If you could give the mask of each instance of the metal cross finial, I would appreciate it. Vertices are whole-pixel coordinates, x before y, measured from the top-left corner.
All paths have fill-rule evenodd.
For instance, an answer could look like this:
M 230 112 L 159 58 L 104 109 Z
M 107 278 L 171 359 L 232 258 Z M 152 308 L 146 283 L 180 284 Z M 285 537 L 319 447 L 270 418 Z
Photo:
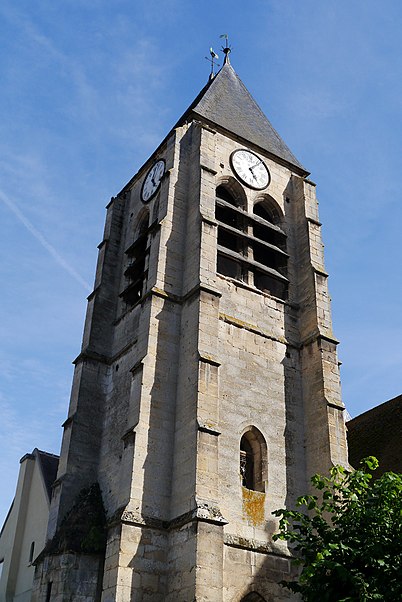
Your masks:
M 210 54 L 211 58 L 205 57 L 205 59 L 209 61 L 211 64 L 211 68 L 210 79 L 213 79 L 215 74 L 214 71 L 215 63 L 214 61 L 220 58 L 219 57 L 213 50 L 211 46 L 209 53 L 210 51 Z M 221 65 L 217 64 L 215 65 L 219 66 Z
M 231 48 L 228 43 L 228 34 L 223 34 L 219 36 L 222 40 L 222 38 L 225 39 L 225 47 L 222 46 L 222 51 L 224 52 L 225 56 L 225 64 L 230 62 L 229 59 L 229 53 L 231 52 Z

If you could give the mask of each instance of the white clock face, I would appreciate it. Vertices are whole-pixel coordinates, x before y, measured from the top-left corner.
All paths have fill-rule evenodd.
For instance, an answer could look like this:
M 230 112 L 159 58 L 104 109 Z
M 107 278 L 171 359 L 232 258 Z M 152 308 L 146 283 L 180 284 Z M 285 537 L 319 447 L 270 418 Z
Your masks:
M 161 180 L 164 174 L 165 170 L 165 160 L 159 160 L 153 165 L 147 174 L 143 183 L 141 191 L 141 198 L 144 203 L 149 202 L 156 193 L 159 188 Z
M 240 149 L 233 152 L 231 156 L 231 162 L 232 168 L 237 177 L 245 184 L 250 187 L 257 190 L 261 190 L 267 187 L 270 182 L 270 174 L 267 167 L 261 158 L 252 152 L 244 149 Z

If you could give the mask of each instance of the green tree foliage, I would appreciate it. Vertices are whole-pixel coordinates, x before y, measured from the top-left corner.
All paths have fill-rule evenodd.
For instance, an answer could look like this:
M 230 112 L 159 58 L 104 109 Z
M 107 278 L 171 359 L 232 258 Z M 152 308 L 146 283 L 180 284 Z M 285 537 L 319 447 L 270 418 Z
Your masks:
M 273 538 L 289 541 L 295 552 L 295 562 L 301 565 L 301 573 L 298 582 L 283 582 L 284 587 L 301 594 L 303 600 L 310 602 L 341 602 L 383 600 L 402 601 L 402 475 L 390 472 L 384 474 L 377 480 L 372 479 L 372 471 L 378 467 L 378 461 L 372 456 L 362 461 L 360 469 L 350 473 L 340 466 L 333 467 L 329 477 L 315 475 L 311 480 L 318 495 L 308 495 L 298 498 L 295 510 L 277 510 L 273 514 L 280 518 L 279 531 Z

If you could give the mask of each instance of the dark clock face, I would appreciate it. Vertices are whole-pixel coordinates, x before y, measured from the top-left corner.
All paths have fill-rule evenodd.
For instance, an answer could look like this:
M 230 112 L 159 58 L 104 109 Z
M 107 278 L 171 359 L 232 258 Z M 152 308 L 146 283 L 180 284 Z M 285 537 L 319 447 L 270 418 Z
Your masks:
M 261 190 L 267 187 L 270 182 L 270 174 L 268 169 L 263 160 L 254 153 L 245 149 L 241 149 L 234 151 L 231 155 L 230 160 L 233 171 L 238 178 L 240 180 L 249 187 L 257 190 Z
M 149 202 L 158 190 L 160 186 L 161 180 L 165 172 L 165 161 L 162 159 L 156 162 L 150 169 L 147 174 L 144 180 L 141 191 L 141 200 L 145 203 Z

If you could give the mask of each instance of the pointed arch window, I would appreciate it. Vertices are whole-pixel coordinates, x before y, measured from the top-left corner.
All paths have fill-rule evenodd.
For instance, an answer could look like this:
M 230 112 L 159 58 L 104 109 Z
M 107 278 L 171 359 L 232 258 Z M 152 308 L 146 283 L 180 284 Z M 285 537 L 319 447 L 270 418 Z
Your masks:
M 250 490 L 264 492 L 267 480 L 267 449 L 264 437 L 256 427 L 250 426 L 242 436 L 240 442 L 240 473 L 242 486 Z
M 125 282 L 125 287 L 120 295 L 125 302 L 129 305 L 133 305 L 139 301 L 144 293 L 144 288 L 146 283 L 148 268 L 148 255 L 149 251 L 148 244 L 149 218 L 148 211 L 142 217 L 137 227 L 137 235 L 134 242 L 125 252 L 128 259 L 128 264 L 124 272 Z
M 216 190 L 216 197 L 215 216 L 218 223 L 217 272 L 223 275 L 239 280 L 282 299 L 287 299 L 288 290 L 286 240 L 286 236 L 280 226 L 280 211 L 266 201 L 258 202 L 254 207 L 253 215 L 248 214 L 234 194 L 222 184 Z

